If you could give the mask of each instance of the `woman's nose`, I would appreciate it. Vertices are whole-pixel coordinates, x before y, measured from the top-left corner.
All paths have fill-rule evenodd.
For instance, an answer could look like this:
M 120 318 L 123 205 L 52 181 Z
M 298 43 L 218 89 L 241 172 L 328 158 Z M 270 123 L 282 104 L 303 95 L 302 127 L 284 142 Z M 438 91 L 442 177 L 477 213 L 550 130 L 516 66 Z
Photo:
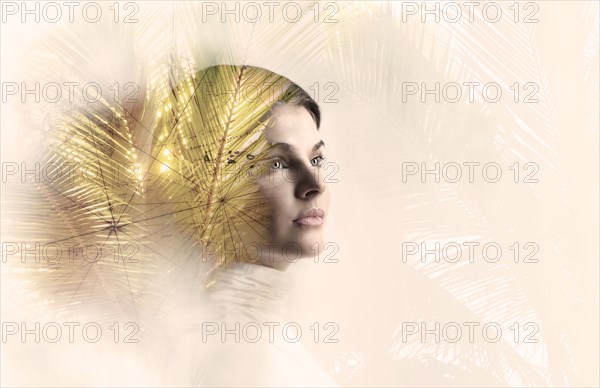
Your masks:
M 302 165 L 297 172 L 297 179 L 294 180 L 295 185 L 295 194 L 298 199 L 308 199 L 318 195 L 324 191 L 326 187 L 322 180 L 320 168 L 316 167 L 314 168 Z

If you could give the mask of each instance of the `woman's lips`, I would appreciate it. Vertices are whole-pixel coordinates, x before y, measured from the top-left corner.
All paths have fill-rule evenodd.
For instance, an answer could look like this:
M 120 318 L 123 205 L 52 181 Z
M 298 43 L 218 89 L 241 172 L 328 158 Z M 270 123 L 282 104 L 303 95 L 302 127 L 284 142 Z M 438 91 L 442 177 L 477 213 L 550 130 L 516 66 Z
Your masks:
M 303 217 L 294 221 L 295 223 L 303 225 L 320 225 L 324 222 L 322 217 Z
M 323 219 L 325 214 L 323 210 L 319 208 L 313 208 L 304 212 L 297 218 L 292 222 L 302 225 L 319 225 L 323 224 Z

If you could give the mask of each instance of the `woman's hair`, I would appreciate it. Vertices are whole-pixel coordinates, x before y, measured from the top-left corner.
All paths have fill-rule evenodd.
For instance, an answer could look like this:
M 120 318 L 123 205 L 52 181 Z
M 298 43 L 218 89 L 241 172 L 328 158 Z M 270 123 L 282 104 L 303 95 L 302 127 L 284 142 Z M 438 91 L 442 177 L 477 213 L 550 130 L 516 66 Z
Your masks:
M 317 103 L 305 90 L 295 83 L 285 77 L 279 75 L 264 68 L 244 65 L 245 66 L 233 66 L 234 68 L 238 68 L 242 71 L 249 71 L 277 75 L 278 79 L 277 83 L 280 84 L 281 88 L 280 94 L 274 98 L 273 108 L 283 105 L 290 104 L 303 107 L 309 112 L 315 123 L 318 130 L 320 127 L 321 116 L 320 109 Z M 205 68 L 199 72 L 219 71 L 221 69 L 231 67 L 231 65 L 216 65 Z
M 286 104 L 290 104 L 303 107 L 309 112 L 315 123 L 318 130 L 320 128 L 320 124 L 321 118 L 320 109 L 317 103 L 314 99 L 310 97 L 306 91 L 296 84 L 290 81 L 290 84 L 279 101 L 275 103 L 275 106 L 278 106 Z

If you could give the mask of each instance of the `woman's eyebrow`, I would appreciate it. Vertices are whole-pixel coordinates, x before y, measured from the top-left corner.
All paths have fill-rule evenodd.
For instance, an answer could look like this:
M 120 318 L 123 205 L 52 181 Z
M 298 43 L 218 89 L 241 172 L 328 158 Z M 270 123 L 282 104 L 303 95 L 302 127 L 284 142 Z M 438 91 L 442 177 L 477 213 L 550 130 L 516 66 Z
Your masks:
M 319 149 L 320 148 L 325 146 L 325 144 L 323 140 L 319 141 L 316 145 L 315 143 L 315 146 L 313 146 L 313 151 L 315 151 Z
M 296 147 L 292 145 L 286 143 L 280 142 L 276 143 L 271 144 L 271 147 L 279 147 L 283 148 L 287 151 L 292 153 L 296 151 Z M 315 151 L 324 146 L 325 144 L 323 140 L 322 140 L 313 146 L 312 151 Z

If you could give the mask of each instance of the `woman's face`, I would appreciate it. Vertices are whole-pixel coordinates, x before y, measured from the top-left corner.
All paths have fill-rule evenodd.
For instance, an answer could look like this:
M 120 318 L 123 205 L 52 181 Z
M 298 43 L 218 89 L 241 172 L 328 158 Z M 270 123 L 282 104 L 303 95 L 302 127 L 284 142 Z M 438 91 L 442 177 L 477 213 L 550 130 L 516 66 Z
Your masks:
M 330 195 L 329 190 L 324 182 L 324 174 L 321 168 L 324 157 L 324 143 L 312 117 L 306 108 L 290 104 L 274 107 L 272 114 L 271 123 L 265 130 L 264 135 L 266 140 L 270 145 L 268 157 L 269 172 L 257 181 L 270 212 L 270 228 L 274 257 L 266 258 L 276 262 L 267 265 L 281 267 L 301 257 L 313 257 L 322 251 L 324 243 L 324 225 L 328 214 Z

